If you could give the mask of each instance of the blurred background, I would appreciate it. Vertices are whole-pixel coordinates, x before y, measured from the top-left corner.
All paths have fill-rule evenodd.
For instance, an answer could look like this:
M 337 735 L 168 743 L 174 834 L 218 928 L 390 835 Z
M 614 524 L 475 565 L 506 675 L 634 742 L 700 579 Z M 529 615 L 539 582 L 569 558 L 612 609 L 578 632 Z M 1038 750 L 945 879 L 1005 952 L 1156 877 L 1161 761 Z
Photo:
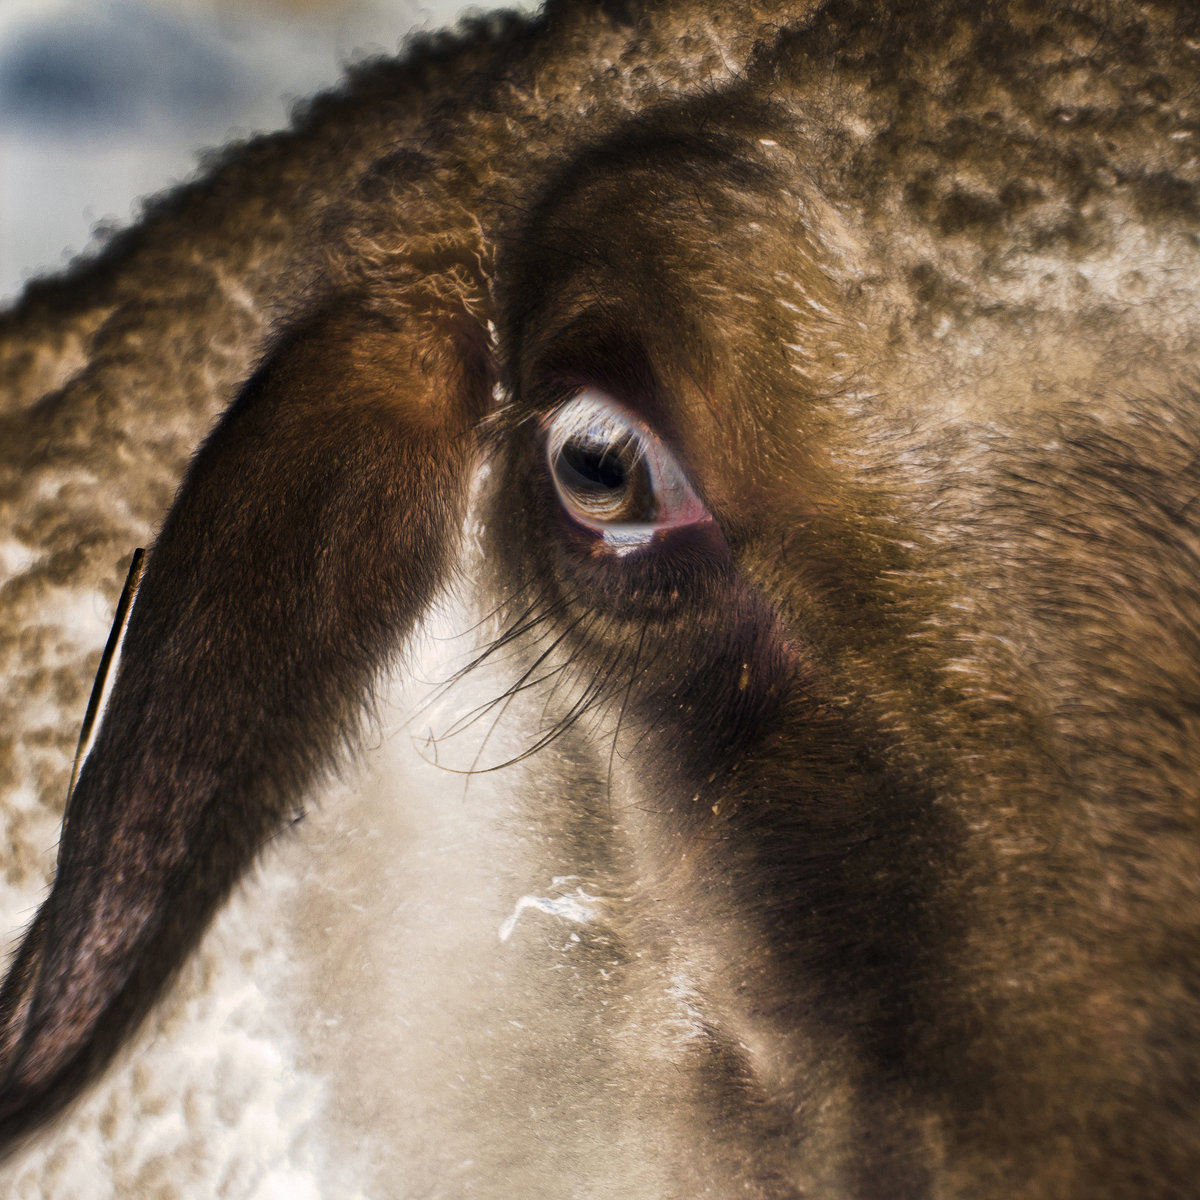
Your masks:
M 9 302 L 31 276 L 58 269 L 86 247 L 97 224 L 126 224 L 136 216 L 138 200 L 189 177 L 202 149 L 286 124 L 292 103 L 336 82 L 348 62 L 396 51 L 407 32 L 450 25 L 461 12 L 499 6 L 453 0 L 0 0 L 0 307 Z M 535 7 L 510 1 L 505 7 Z

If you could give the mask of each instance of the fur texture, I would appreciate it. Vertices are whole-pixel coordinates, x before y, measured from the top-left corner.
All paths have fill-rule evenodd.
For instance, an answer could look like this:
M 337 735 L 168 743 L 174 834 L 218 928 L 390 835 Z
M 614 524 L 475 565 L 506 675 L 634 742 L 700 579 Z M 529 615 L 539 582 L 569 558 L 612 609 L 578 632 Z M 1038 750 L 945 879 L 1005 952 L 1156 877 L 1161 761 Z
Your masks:
M 10 1165 L 14 1190 L 72 1186 L 47 1149 L 89 1121 L 119 1132 L 98 1188 L 155 1185 L 168 1194 L 599 1197 L 1169 1197 L 1190 1195 L 1200 1174 L 1200 640 L 1196 359 L 1200 20 L 1186 4 L 829 2 L 751 6 L 553 4 L 535 21 L 496 18 L 363 69 L 279 136 L 236 149 L 66 278 L 36 284 L 0 328 L 7 581 L 3 586 L 10 907 L 30 903 L 104 624 L 88 614 L 112 604 L 130 550 L 158 526 L 188 456 L 217 414 L 156 537 L 103 726 L 71 800 L 53 884 L 0 995 L 3 1133 L 31 1142 Z M 565 401 L 605 395 L 671 454 L 709 518 L 622 547 L 573 516 L 546 460 L 546 430 Z M 249 1044 L 276 1054 L 251 1085 L 189 1075 L 172 1091 L 137 1064 L 171 1061 L 172 1013 L 252 979 L 256 945 L 264 958 Z M 269 839 L 260 929 L 251 880 L 233 907 L 249 930 L 208 922 Z M 140 1027 L 138 1047 L 90 1098 L 47 1126 Z M 281 1080 L 271 1137 L 253 1132 L 264 1080 Z M 209 945 L 157 1015 L 139 1024 L 193 948 Z M 158 1159 L 137 1138 L 183 1107 Z M 424 667 L 430 629 L 468 631 Z

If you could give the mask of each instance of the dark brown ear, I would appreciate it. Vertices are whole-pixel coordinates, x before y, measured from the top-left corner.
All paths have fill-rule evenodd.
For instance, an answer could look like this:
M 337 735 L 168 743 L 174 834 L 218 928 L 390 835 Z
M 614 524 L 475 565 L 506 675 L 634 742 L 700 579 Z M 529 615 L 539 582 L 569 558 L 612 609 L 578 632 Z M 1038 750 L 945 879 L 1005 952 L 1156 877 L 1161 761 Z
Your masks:
M 305 789 L 355 731 L 374 680 L 418 620 L 447 570 L 461 523 L 474 447 L 473 429 L 491 389 L 484 346 L 475 326 L 445 318 L 413 330 L 343 305 L 295 329 L 250 382 L 199 452 L 148 560 L 106 714 L 68 806 L 53 889 L 33 922 L 0 994 L 0 1142 L 5 1144 L 65 1104 L 107 1060 L 199 938 L 215 910 L 266 840 L 297 809 Z

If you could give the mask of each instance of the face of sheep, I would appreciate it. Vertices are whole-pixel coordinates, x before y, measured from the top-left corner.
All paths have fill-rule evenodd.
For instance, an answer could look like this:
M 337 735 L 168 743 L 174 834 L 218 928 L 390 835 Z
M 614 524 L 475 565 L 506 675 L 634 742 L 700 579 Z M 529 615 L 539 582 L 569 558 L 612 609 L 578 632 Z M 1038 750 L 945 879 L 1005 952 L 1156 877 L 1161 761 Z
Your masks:
M 719 1121 L 734 1180 L 762 1195 L 1133 1195 L 1194 1177 L 1197 1060 L 1196 545 L 1189 512 L 1200 485 L 1195 396 L 1157 354 L 1176 334 L 1105 321 L 1090 299 L 1052 320 L 1034 354 L 1018 320 L 1029 270 L 999 282 L 980 268 L 992 235 L 895 166 L 892 191 L 853 190 L 874 165 L 816 137 L 803 46 L 764 106 L 758 88 L 663 109 L 550 169 L 502 233 L 466 217 L 407 275 L 384 265 L 321 297 L 290 324 L 199 454 L 149 559 L 104 726 L 71 799 L 56 883 L 5 987 L 5 1119 L 15 1132 L 74 1092 L 144 1010 L 228 890 L 357 720 L 374 681 L 455 573 L 468 504 L 484 557 L 473 580 L 494 615 L 479 666 L 503 661 L 510 680 L 492 707 L 529 692 L 543 713 L 521 750 L 534 768 L 550 743 L 572 746 L 579 777 L 548 766 L 544 791 L 582 818 L 582 858 L 623 855 L 628 938 L 679 964 L 697 1012 L 688 1053 L 688 1112 Z M 979 269 L 971 323 L 948 315 L 951 269 Z M 410 161 L 380 163 L 364 195 L 402 196 Z M 921 237 L 936 205 L 947 253 L 934 270 Z M 1025 234 L 1040 217 L 1016 206 L 1008 220 Z

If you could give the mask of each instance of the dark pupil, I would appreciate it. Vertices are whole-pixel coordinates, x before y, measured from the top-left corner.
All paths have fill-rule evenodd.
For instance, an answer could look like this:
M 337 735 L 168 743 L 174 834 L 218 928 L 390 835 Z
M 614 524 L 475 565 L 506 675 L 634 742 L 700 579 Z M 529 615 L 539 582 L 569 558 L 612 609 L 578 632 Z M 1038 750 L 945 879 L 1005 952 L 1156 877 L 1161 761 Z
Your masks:
M 560 479 L 566 486 L 579 490 L 603 490 L 616 491 L 626 487 L 628 474 L 619 454 L 619 447 L 608 443 L 573 441 L 565 443 L 559 453 Z

